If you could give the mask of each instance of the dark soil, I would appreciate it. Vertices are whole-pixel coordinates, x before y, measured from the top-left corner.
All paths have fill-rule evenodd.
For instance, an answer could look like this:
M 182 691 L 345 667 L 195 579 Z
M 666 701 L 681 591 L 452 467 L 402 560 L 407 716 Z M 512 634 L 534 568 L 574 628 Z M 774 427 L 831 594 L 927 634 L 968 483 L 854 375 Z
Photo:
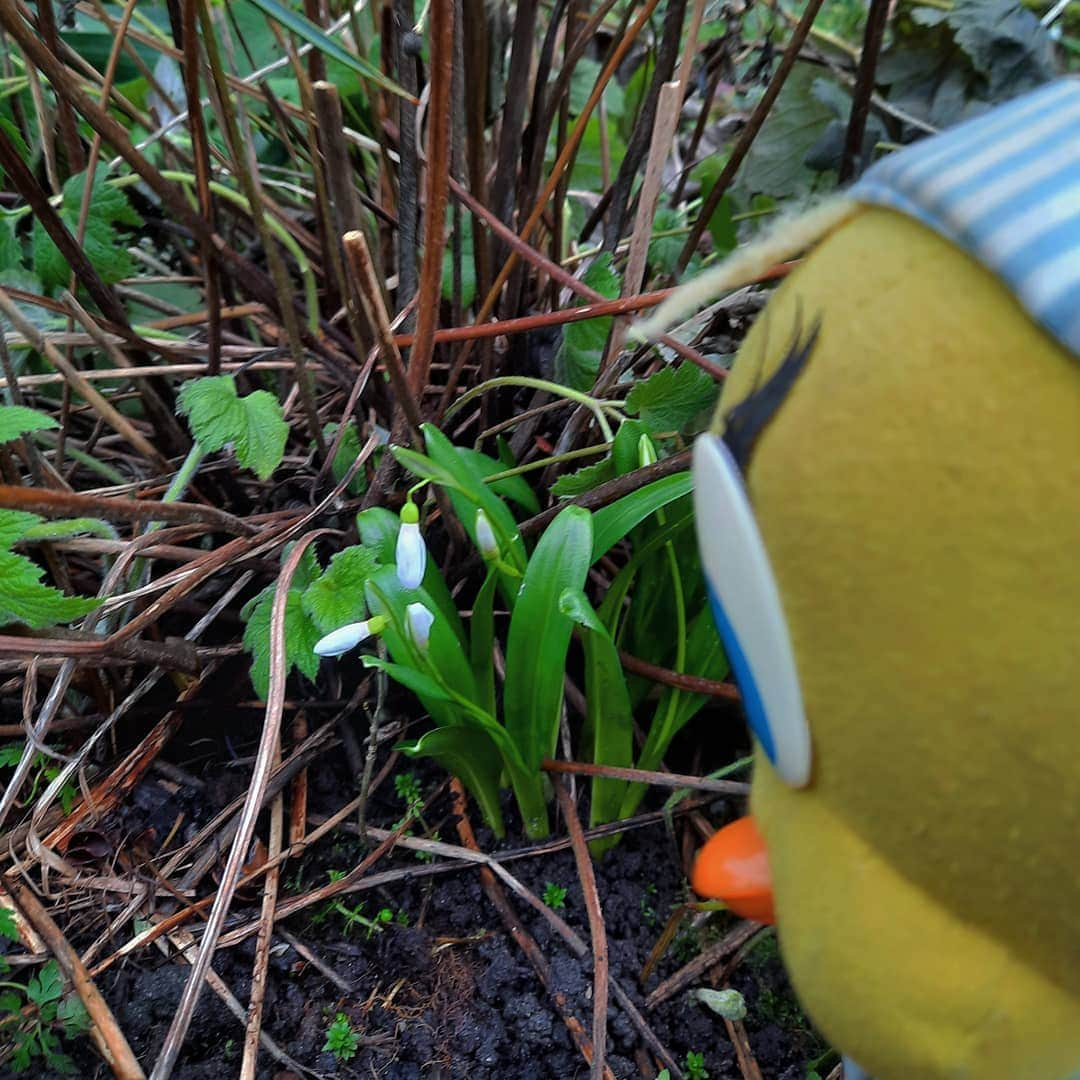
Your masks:
M 273 949 L 263 1029 L 297 1061 L 317 1075 L 340 1077 L 578 1077 L 589 1071 L 536 974 L 486 898 L 476 869 L 464 867 L 439 876 L 414 876 L 378 890 L 340 897 L 343 904 L 371 918 L 385 906 L 394 916 L 378 933 L 354 925 L 323 903 L 281 924 L 352 987 L 345 994 L 280 938 Z M 675 835 L 661 821 L 629 834 L 597 864 L 597 880 L 607 934 L 611 976 L 626 990 L 681 1067 L 688 1051 L 701 1053 L 711 1078 L 740 1076 L 722 1021 L 683 992 L 649 1012 L 643 996 L 733 925 L 723 914 L 694 929 L 688 920 L 644 989 L 637 979 L 671 912 L 688 897 Z M 730 983 L 747 997 L 749 1040 L 766 1079 L 804 1080 L 807 1062 L 823 1052 L 788 989 L 771 936 L 765 933 L 734 970 Z M 97 980 L 139 1059 L 149 1067 L 160 1047 L 190 969 L 150 948 L 112 967 Z M 196 793 L 151 774 L 100 831 L 110 840 L 165 833 L 183 811 L 186 838 L 243 787 L 248 767 L 214 768 L 202 777 L 206 788 Z M 215 1080 L 237 1076 L 243 1037 L 241 1025 L 210 990 L 205 990 L 175 1075 L 179 1080 Z M 551 968 L 553 989 L 587 1033 L 592 1027 L 592 959 L 577 960 L 540 916 L 516 899 L 514 905 Z M 540 897 L 549 881 L 568 890 L 562 915 L 586 943 L 590 933 L 572 853 L 567 849 L 512 860 L 506 866 Z M 327 882 L 329 871 L 349 871 L 364 855 L 355 833 L 335 832 L 297 866 L 287 863 L 282 894 L 286 898 Z M 608 1018 L 608 1065 L 619 1078 L 654 1075 L 656 1064 L 629 1018 L 612 1001 Z M 331 752 L 310 770 L 310 811 L 333 813 L 356 792 L 343 755 Z M 248 999 L 254 939 L 215 956 L 214 969 L 243 1003 Z M 323 1050 L 327 1027 L 339 1011 L 347 1015 L 360 1040 L 355 1058 L 342 1063 Z M 388 781 L 372 798 L 372 823 L 388 826 L 401 816 L 402 804 Z M 110 1073 L 85 1043 L 68 1046 L 81 1077 L 105 1078 Z M 458 842 L 444 797 L 425 816 L 445 841 Z M 66 928 L 76 945 L 91 941 L 104 923 L 82 917 Z M 406 850 L 384 859 L 379 868 L 407 867 L 424 875 L 426 864 Z M 292 1080 L 290 1072 L 263 1052 L 259 1077 Z M 421 763 L 415 767 L 425 795 L 435 790 L 444 777 Z M 239 921 L 257 915 L 257 895 L 233 904 Z M 719 802 L 709 809 L 718 821 L 740 809 Z M 249 753 L 252 744 L 233 732 L 230 743 L 236 753 Z M 182 758 L 199 743 L 178 739 L 170 749 Z M 491 834 L 478 829 L 482 849 L 499 850 Z M 661 805 L 658 796 L 642 810 Z

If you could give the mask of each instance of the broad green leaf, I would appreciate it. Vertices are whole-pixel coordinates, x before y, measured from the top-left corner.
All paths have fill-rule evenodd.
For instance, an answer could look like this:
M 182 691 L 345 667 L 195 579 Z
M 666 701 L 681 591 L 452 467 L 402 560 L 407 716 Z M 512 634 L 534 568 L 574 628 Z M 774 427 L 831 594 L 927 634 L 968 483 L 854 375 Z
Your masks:
M 422 699 L 454 703 L 454 697 L 431 676 L 413 667 L 386 661 L 371 655 L 364 655 L 361 660 L 364 667 L 381 670 Z
M 27 433 L 58 427 L 57 422 L 50 416 L 24 406 L 12 405 L 14 406 L 0 406 L 0 443 L 5 443 Z
M 559 609 L 559 599 L 566 590 L 583 587 L 591 561 L 593 527 L 590 512 L 571 505 L 560 512 L 546 529 L 530 558 L 517 598 L 508 633 L 504 693 L 505 726 L 529 770 L 539 770 L 541 761 L 554 751 L 559 726 L 566 658 L 572 631 L 572 620 Z
M 429 594 L 422 588 L 410 590 L 400 586 L 394 566 L 382 566 L 369 577 L 365 590 L 369 609 L 372 613 L 386 616 L 389 622 L 382 635 L 392 660 L 396 663 L 421 671 L 427 671 L 429 664 L 437 671 L 443 683 L 463 699 L 474 703 L 478 701 L 475 682 L 459 636 Z M 406 608 L 412 602 L 420 602 L 436 615 L 431 631 L 426 659 L 418 650 L 407 631 Z M 423 699 L 424 706 L 439 723 L 461 722 L 460 710 L 456 706 L 451 709 L 441 702 Z
M 41 582 L 42 570 L 29 559 L 9 551 L 0 551 L 0 627 L 13 622 L 22 623 L 33 629 L 71 621 L 96 609 L 101 603 L 100 599 L 67 596 L 58 590 Z
M 498 495 L 515 503 L 530 515 L 540 513 L 540 505 L 536 495 L 523 476 L 515 475 L 489 483 L 488 487 Z M 467 447 L 456 447 L 458 454 L 465 460 L 471 463 L 479 474 L 486 477 L 513 467 L 514 463 L 508 464 L 494 459 L 487 455 Z
M 410 96 L 368 60 L 347 49 L 306 17 L 275 0 L 249 0 L 253 5 L 300 39 L 312 45 L 330 59 L 334 60 L 393 93 L 405 97 Z
M 804 157 L 821 138 L 833 117 L 832 109 L 813 96 L 811 89 L 820 69 L 814 65 L 799 62 L 795 65 L 775 103 L 747 154 L 740 171 L 738 183 L 746 192 L 768 194 L 778 198 L 806 197 L 819 185 L 820 175 L 804 165 Z
M 100 167 L 94 180 L 82 248 L 101 278 L 110 285 L 133 273 L 134 264 L 121 233 L 124 226 L 139 227 L 143 220 L 130 206 L 126 193 L 105 181 L 106 169 Z M 50 289 L 67 285 L 71 269 L 39 221 L 35 220 L 32 232 L 33 269 L 45 288 Z M 86 181 L 86 173 L 81 173 L 67 179 L 62 190 L 63 200 L 58 214 L 73 235 L 77 234 L 80 208 Z
M 363 544 L 374 552 L 379 562 L 385 565 L 392 565 L 395 561 L 396 540 L 400 526 L 400 517 L 384 507 L 372 507 L 357 514 L 356 519 L 358 530 Z
M 599 559 L 626 535 L 631 529 L 657 510 L 686 495 L 692 490 L 692 478 L 689 470 L 661 478 L 599 510 L 593 516 L 593 536 L 592 561 Z
M 626 408 L 629 413 L 640 416 L 642 423 L 652 432 L 681 432 L 696 418 L 713 408 L 720 388 L 709 375 L 693 364 L 684 362 L 676 366 L 665 366 L 644 381 L 636 384 L 628 395 Z
M 593 387 L 612 323 L 612 317 L 602 316 L 567 324 L 564 330 L 562 346 L 557 354 L 555 368 L 557 380 L 571 388 L 584 391 Z M 605 252 L 598 256 L 583 276 L 583 282 L 607 299 L 615 299 L 619 294 L 622 280 L 613 267 L 612 256 Z M 583 300 L 573 306 L 582 306 Z
M 302 596 L 302 608 L 322 634 L 328 633 L 348 623 L 363 620 L 366 610 L 364 590 L 367 580 L 380 563 L 371 549 L 357 545 L 336 553 L 331 559 L 326 571 L 306 588 Z
M 583 751 L 587 760 L 606 766 L 633 767 L 633 713 L 618 652 L 610 634 L 595 612 L 581 589 L 567 589 L 560 598 L 560 609 L 582 628 L 585 659 L 585 690 L 587 706 L 586 724 L 582 736 Z M 593 779 L 590 805 L 590 825 L 595 826 L 617 820 L 627 782 L 606 777 L 597 777 Z M 598 854 L 615 842 L 612 838 L 605 842 L 594 843 L 593 850 Z
M 289 432 L 280 404 L 268 391 L 258 390 L 242 398 L 237 396 L 235 381 L 231 375 L 206 377 L 186 382 L 179 392 L 178 411 L 187 416 L 196 439 L 210 452 L 217 452 L 232 442 L 238 462 L 244 467 L 252 469 L 261 480 L 267 479 L 281 462 Z
M 284 625 L 286 661 L 286 679 L 295 666 L 310 680 L 314 680 L 318 672 L 320 659 L 312 650 L 322 635 L 303 609 L 302 598 L 306 581 L 298 583 L 296 574 L 286 602 Z M 242 641 L 252 656 L 251 681 L 260 698 L 265 698 L 269 688 L 269 660 L 271 615 L 276 586 L 272 584 L 263 590 L 241 613 L 248 619 Z
M 499 801 L 499 782 L 502 763 L 498 750 L 490 738 L 473 728 L 459 727 L 441 727 L 428 732 L 415 742 L 400 744 L 395 748 L 411 757 L 433 757 L 448 771 L 459 777 L 476 801 L 493 832 L 501 839 L 506 833 Z
M 676 275 L 677 265 L 686 238 L 684 233 L 680 232 L 686 226 L 685 213 L 681 210 L 661 205 L 654 215 L 652 226 L 653 235 L 649 242 L 647 260 L 654 274 Z M 671 232 L 675 235 L 659 236 L 655 234 Z

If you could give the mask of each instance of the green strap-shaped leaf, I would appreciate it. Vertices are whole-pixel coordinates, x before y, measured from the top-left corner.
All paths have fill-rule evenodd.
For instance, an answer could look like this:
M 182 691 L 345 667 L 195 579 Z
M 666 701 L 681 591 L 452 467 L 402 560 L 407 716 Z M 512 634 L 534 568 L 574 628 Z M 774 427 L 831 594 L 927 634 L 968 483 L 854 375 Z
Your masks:
M 560 609 L 582 628 L 585 659 L 586 722 L 581 741 L 587 758 L 597 764 L 621 767 L 633 767 L 633 714 L 620 659 L 613 639 L 581 589 L 567 589 L 560 598 Z M 618 818 L 627 782 L 606 777 L 597 777 L 593 779 L 590 806 L 590 824 L 594 826 L 608 823 Z M 613 838 L 607 838 L 607 842 L 593 842 L 594 853 L 599 854 L 613 843 Z
M 379 69 L 364 58 L 350 52 L 303 15 L 291 10 L 276 0 L 251 0 L 267 17 L 274 20 L 297 37 L 313 46 L 325 55 L 397 95 L 411 99 L 411 95 L 383 74 Z
M 493 832 L 501 839 L 506 833 L 499 801 L 499 781 L 502 764 L 499 753 L 492 740 L 478 730 L 462 727 L 442 727 L 430 731 L 413 743 L 400 744 L 395 748 L 412 757 L 426 756 L 434 758 L 450 772 L 460 778 L 475 799 Z
M 541 761 L 555 750 L 559 725 L 565 664 L 573 625 L 572 619 L 559 609 L 559 599 L 567 589 L 581 589 L 587 577 L 593 545 L 592 515 L 582 508 L 571 506 L 563 509 L 546 529 L 530 559 L 521 584 L 508 633 L 504 695 L 504 716 L 507 730 L 529 770 L 539 770 Z
M 593 530 L 592 561 L 596 561 L 605 554 L 633 528 L 651 514 L 692 491 L 692 479 L 689 470 L 661 478 L 595 512 Z

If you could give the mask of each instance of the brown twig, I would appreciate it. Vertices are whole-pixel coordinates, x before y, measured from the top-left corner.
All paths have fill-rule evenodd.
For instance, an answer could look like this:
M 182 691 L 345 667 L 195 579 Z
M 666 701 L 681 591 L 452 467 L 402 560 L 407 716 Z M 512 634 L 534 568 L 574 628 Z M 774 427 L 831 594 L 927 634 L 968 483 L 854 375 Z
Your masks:
M 646 1008 L 652 1010 L 703 976 L 705 972 L 726 957 L 734 953 L 762 928 L 759 923 L 743 921 L 733 928 L 724 938 L 710 946 L 691 961 L 657 986 L 646 998 Z
M 640 782 L 668 788 L 698 790 L 733 796 L 747 796 L 751 785 L 740 782 L 697 777 L 673 773 L 663 773 L 646 770 L 599 765 L 588 763 L 545 759 L 541 764 L 542 769 L 550 773 L 558 773 L 606 777 L 633 782 Z
M 553 785 L 570 837 L 589 922 L 593 956 L 593 1021 L 592 1036 L 594 1057 L 591 1065 L 590 1080 L 599 1080 L 604 1075 L 607 1031 L 608 983 L 609 961 L 605 927 L 592 863 L 575 805 L 564 785 L 556 778 Z
M 677 271 L 683 273 L 694 254 L 711 217 L 736 176 L 738 170 L 786 81 L 824 0 L 808 0 L 806 7 L 786 47 L 776 71 L 764 93 L 758 102 L 730 154 L 716 182 L 705 199 L 678 259 Z
M 861 53 L 858 66 L 844 148 L 838 179 L 841 184 L 848 182 L 856 175 L 862 156 L 862 148 L 871 101 L 874 90 L 876 70 L 892 0 L 870 0 Z
M 619 649 L 620 662 L 627 670 L 661 684 L 696 694 L 704 694 L 732 701 L 741 701 L 741 696 L 736 685 L 674 671 L 657 665 Z

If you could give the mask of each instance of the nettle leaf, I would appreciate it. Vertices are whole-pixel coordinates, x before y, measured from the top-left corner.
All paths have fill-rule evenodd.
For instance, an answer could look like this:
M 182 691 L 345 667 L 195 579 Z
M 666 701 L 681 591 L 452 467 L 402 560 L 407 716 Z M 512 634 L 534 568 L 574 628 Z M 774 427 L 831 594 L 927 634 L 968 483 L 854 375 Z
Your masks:
M 807 196 L 819 185 L 822 174 L 815 172 L 805 164 L 804 159 L 823 136 L 834 115 L 832 109 L 811 92 L 819 69 L 807 63 L 796 63 L 758 135 L 747 154 L 739 175 L 739 185 L 748 192 L 768 194 L 777 197 Z
M 569 324 L 565 327 L 562 345 L 556 358 L 555 370 L 558 381 L 575 389 L 588 390 L 594 384 L 612 323 L 612 317 L 602 316 Z M 615 299 L 619 294 L 622 279 L 613 267 L 611 254 L 605 252 L 596 258 L 583 277 L 583 282 L 607 299 Z M 581 301 L 573 306 L 583 306 Z
M 303 610 L 321 632 L 328 633 L 348 623 L 363 620 L 366 611 L 365 588 L 367 580 L 380 564 L 377 554 L 365 546 L 353 546 L 335 554 L 331 559 L 327 570 L 304 591 L 302 598 Z
M 43 519 L 37 515 L 29 512 L 8 510 L 0 510 L 0 549 L 6 550 L 23 538 L 29 533 L 30 529 L 42 523 Z
M 122 235 L 122 226 L 139 227 L 143 220 L 132 208 L 124 191 L 106 183 L 106 171 L 103 166 L 97 173 L 93 182 L 82 248 L 98 273 L 107 284 L 115 283 L 133 272 L 134 264 Z M 32 235 L 33 268 L 45 288 L 65 286 L 71 273 L 71 268 L 39 221 L 35 220 Z M 73 235 L 77 235 L 81 203 L 87 180 L 85 172 L 68 178 L 62 188 L 63 200 L 58 213 Z
M 615 476 L 615 469 L 613 459 L 609 454 L 599 461 L 571 473 L 561 476 L 551 487 L 551 493 L 558 497 L 572 498 L 587 492 Z
M 69 621 L 89 613 L 101 604 L 100 599 L 67 596 L 58 590 L 41 582 L 42 569 L 27 558 L 9 551 L 0 551 L 0 626 L 16 621 L 34 629 Z
M 239 464 L 254 471 L 261 481 L 267 479 L 281 462 L 289 432 L 281 406 L 273 395 L 264 390 L 258 390 L 242 398 L 237 395 L 235 381 L 231 375 L 205 377 L 185 383 L 179 393 L 178 410 L 187 417 L 196 439 L 210 452 L 215 452 L 232 443 Z
M 294 587 L 290 588 L 286 603 L 284 626 L 286 661 L 286 679 L 295 666 L 310 680 L 314 680 L 318 672 L 319 658 L 313 651 L 322 634 L 304 611 L 302 601 L 303 589 L 295 587 L 294 577 Z M 270 633 L 271 617 L 276 585 L 272 584 L 258 594 L 251 606 L 244 609 L 249 615 L 242 642 L 252 655 L 251 680 L 256 692 L 261 698 L 265 698 L 269 689 Z
M 24 406 L 13 405 L 9 406 L 0 406 L 0 443 L 5 443 L 25 434 L 40 430 L 59 427 L 57 422 L 50 416 Z
M 693 364 L 683 363 L 677 366 L 664 367 L 644 381 L 634 386 L 627 398 L 626 412 L 639 416 L 642 422 L 653 432 L 679 432 L 704 411 L 713 409 L 720 388 L 709 375 Z

